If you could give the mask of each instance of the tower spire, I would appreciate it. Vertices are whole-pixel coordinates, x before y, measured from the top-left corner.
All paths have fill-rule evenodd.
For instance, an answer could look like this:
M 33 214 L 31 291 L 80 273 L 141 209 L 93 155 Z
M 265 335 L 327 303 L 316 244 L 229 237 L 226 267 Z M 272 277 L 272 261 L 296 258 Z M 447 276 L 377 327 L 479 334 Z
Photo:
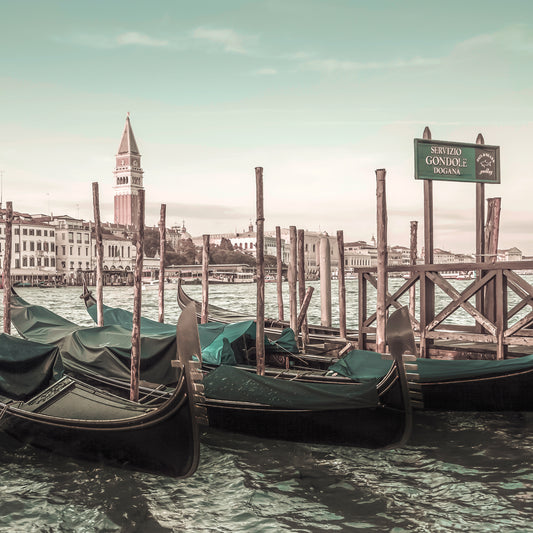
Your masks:
M 117 224 L 132 225 L 136 222 L 139 204 L 139 190 L 143 190 L 143 171 L 141 167 L 141 156 L 133 132 L 128 111 L 121 140 L 116 158 L 116 166 L 114 172 L 115 178 L 114 187 L 114 222 Z

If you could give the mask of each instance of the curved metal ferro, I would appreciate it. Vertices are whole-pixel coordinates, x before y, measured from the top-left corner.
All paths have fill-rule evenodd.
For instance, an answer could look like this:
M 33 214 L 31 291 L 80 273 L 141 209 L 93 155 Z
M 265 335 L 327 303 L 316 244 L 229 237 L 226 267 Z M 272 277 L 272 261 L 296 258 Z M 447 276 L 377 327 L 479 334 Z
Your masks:
M 394 444 L 394 447 L 402 446 L 407 442 L 411 435 L 413 423 L 412 418 L 412 407 L 410 398 L 405 365 L 404 367 L 403 353 L 408 352 L 414 355 L 416 354 L 416 345 L 407 307 L 402 307 L 390 315 L 386 325 L 386 340 L 391 354 L 398 371 L 405 413 L 405 424 L 403 434 L 399 442 Z

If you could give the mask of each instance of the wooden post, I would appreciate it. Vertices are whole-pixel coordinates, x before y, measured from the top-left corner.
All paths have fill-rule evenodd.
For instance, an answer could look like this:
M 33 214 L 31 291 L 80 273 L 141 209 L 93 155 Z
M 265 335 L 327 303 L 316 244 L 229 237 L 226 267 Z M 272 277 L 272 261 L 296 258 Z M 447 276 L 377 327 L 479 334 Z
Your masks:
M 342 339 L 346 339 L 347 335 L 346 328 L 346 295 L 345 276 L 344 253 L 344 239 L 342 230 L 337 230 L 337 242 L 339 255 L 338 274 L 339 302 L 339 324 L 340 328 L 339 332 Z
M 507 279 L 502 270 L 497 270 L 495 291 L 498 296 L 497 302 L 495 322 L 497 334 L 496 350 L 496 359 L 505 359 L 507 352 L 507 346 L 504 342 L 504 333 L 508 326 L 508 304 L 507 295 L 508 291 L 507 286 Z
M 130 387 L 130 400 L 134 401 L 138 401 L 139 397 L 140 366 L 141 344 L 140 329 L 142 301 L 142 276 L 144 252 L 143 253 L 144 237 L 145 192 L 141 188 L 138 193 L 139 197 L 139 205 L 137 225 L 136 254 L 134 277 L 134 298 L 132 324 L 131 374 Z
M 103 246 L 101 222 L 100 217 L 99 194 L 99 187 L 97 182 L 92 182 L 93 198 L 93 208 L 95 223 L 96 253 L 96 290 L 97 320 L 97 325 L 100 327 L 104 325 L 103 316 Z
M 367 350 L 367 335 L 364 331 L 365 325 L 367 318 L 367 286 L 364 273 L 359 271 L 358 276 L 358 346 L 360 350 Z
M 306 292 L 305 289 L 305 277 L 306 273 L 305 262 L 305 241 L 304 230 L 301 229 L 297 231 L 297 261 L 298 265 L 297 270 L 298 282 L 299 304 L 301 309 L 304 301 Z M 309 342 L 309 335 L 306 315 L 304 315 L 301 326 L 296 333 L 302 333 L 302 348 L 305 352 L 305 347 Z
M 501 208 L 501 198 L 497 197 L 487 199 L 487 222 L 485 234 L 485 244 L 486 262 L 493 263 L 497 261 L 497 255 L 499 236 L 499 232 Z
M 418 221 L 410 221 L 410 265 L 416 265 L 417 257 L 417 237 Z M 414 284 L 409 291 L 409 313 L 413 324 L 414 323 L 416 308 L 416 290 Z M 414 270 L 411 274 L 411 278 L 415 276 Z
M 280 322 L 284 320 L 283 293 L 283 272 L 282 253 L 281 230 L 280 226 L 276 226 L 276 254 L 277 276 L 276 274 L 277 290 L 278 316 Z
M 161 204 L 160 213 L 159 231 L 160 235 L 160 257 L 159 280 L 159 322 L 164 323 L 164 298 L 165 276 L 165 264 L 166 242 L 166 204 Z
M 4 256 L 3 275 L 2 279 L 3 283 L 4 297 L 3 332 L 9 335 L 11 332 L 10 304 L 11 290 L 11 269 L 12 247 L 12 231 L 13 213 L 12 202 L 8 201 L 6 205 L 5 232 L 5 247 Z
M 387 309 L 386 305 L 387 283 L 387 222 L 386 191 L 385 182 L 386 172 L 385 168 L 376 170 L 377 188 L 377 289 L 376 326 L 376 351 L 380 353 L 384 353 L 386 348 L 386 331 Z
M 255 167 L 256 181 L 256 203 L 257 225 L 256 255 L 257 267 L 257 311 L 256 334 L 256 371 L 258 375 L 264 375 L 265 369 L 264 325 L 265 319 L 265 276 L 264 253 L 264 217 L 263 194 L 263 167 Z
M 321 295 L 321 324 L 330 328 L 332 323 L 331 314 L 331 250 L 328 236 L 326 235 L 321 237 L 320 242 L 320 279 Z
M 420 287 L 420 300 L 421 304 L 420 313 L 420 357 L 427 357 L 427 352 L 432 342 L 431 340 L 426 338 L 426 327 L 430 324 L 434 317 L 435 313 L 435 287 L 425 271 L 421 274 Z M 424 180 L 424 263 L 428 265 L 434 263 L 434 240 L 433 217 L 433 181 L 428 179 Z M 431 132 L 427 126 L 423 133 L 423 139 L 427 140 L 431 140 Z
M 314 289 L 311 285 L 307 290 L 301 305 L 300 310 L 297 321 L 297 329 L 299 330 L 302 326 L 306 318 L 307 310 L 310 303 L 311 299 Z
M 485 215 L 484 211 L 485 207 L 485 183 L 476 183 L 476 263 L 484 262 L 485 258 L 485 244 L 484 231 Z M 476 309 L 483 313 L 485 306 L 484 300 L 485 298 L 485 291 L 478 291 L 476 294 Z M 476 144 L 483 145 L 485 144 L 483 136 L 480 132 L 476 139 Z M 476 322 L 476 332 L 482 332 L 483 330 L 482 326 Z M 477 279 L 481 279 L 483 275 L 483 270 L 477 270 Z
M 203 238 L 202 261 L 202 296 L 201 319 L 201 324 L 206 324 L 208 321 L 208 310 L 209 288 L 209 263 L 210 241 L 210 236 L 204 233 Z
M 298 336 L 297 325 L 297 248 L 297 232 L 295 226 L 290 226 L 289 230 L 290 232 L 290 240 L 289 261 L 288 272 L 289 294 L 290 324 L 291 329 L 293 329 L 296 337 Z
M 490 263 L 496 262 L 497 256 L 499 233 L 499 229 L 501 206 L 501 198 L 489 198 L 487 201 L 487 220 L 485 232 L 485 262 Z M 492 322 L 496 321 L 497 309 L 496 299 L 501 296 L 496 290 L 496 281 L 492 280 L 486 285 L 484 299 L 484 315 Z

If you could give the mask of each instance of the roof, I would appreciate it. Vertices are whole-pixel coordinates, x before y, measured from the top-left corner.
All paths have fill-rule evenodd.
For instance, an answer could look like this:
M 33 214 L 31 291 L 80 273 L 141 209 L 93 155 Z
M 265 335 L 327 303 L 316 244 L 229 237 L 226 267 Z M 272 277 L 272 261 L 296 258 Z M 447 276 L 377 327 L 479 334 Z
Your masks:
M 126 118 L 126 122 L 121 142 L 119 147 L 118 154 L 131 154 L 140 155 L 133 133 L 128 115 Z

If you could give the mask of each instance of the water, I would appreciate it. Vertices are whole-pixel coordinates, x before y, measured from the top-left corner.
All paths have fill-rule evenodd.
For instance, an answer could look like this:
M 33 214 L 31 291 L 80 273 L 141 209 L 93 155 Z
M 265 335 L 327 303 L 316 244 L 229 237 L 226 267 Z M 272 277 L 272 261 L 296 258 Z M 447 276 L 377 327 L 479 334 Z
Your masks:
M 176 480 L 53 456 L 1 436 L 0 475 L 2 487 L 0 502 L 0 531 L 21 532 L 92 532 L 96 531 L 123 532 L 318 532 L 395 531 L 446 532 L 450 531 L 499 532 L 533 531 L 533 413 L 421 413 L 416 417 L 413 438 L 404 449 L 375 451 L 344 447 L 309 445 L 259 439 L 212 430 L 203 434 L 199 469 L 191 479 Z M 46 305 L 66 317 L 83 324 L 92 324 L 79 297 L 80 288 L 56 289 L 20 289 L 21 296 L 31 302 Z M 255 285 L 211 287 L 209 301 L 245 312 L 251 309 L 255 300 Z M 104 297 L 108 305 L 132 308 L 132 288 L 105 288 Z M 143 315 L 157 319 L 157 291 L 143 292 Z M 179 314 L 174 291 L 166 291 L 166 321 L 173 322 Z M 267 286 L 267 314 L 276 315 L 275 283 Z M 318 321 L 318 299 L 310 313 L 313 321 Z M 187 287 L 189 294 L 200 296 L 200 287 Z M 355 315 L 352 309 L 347 322 L 353 326 Z

